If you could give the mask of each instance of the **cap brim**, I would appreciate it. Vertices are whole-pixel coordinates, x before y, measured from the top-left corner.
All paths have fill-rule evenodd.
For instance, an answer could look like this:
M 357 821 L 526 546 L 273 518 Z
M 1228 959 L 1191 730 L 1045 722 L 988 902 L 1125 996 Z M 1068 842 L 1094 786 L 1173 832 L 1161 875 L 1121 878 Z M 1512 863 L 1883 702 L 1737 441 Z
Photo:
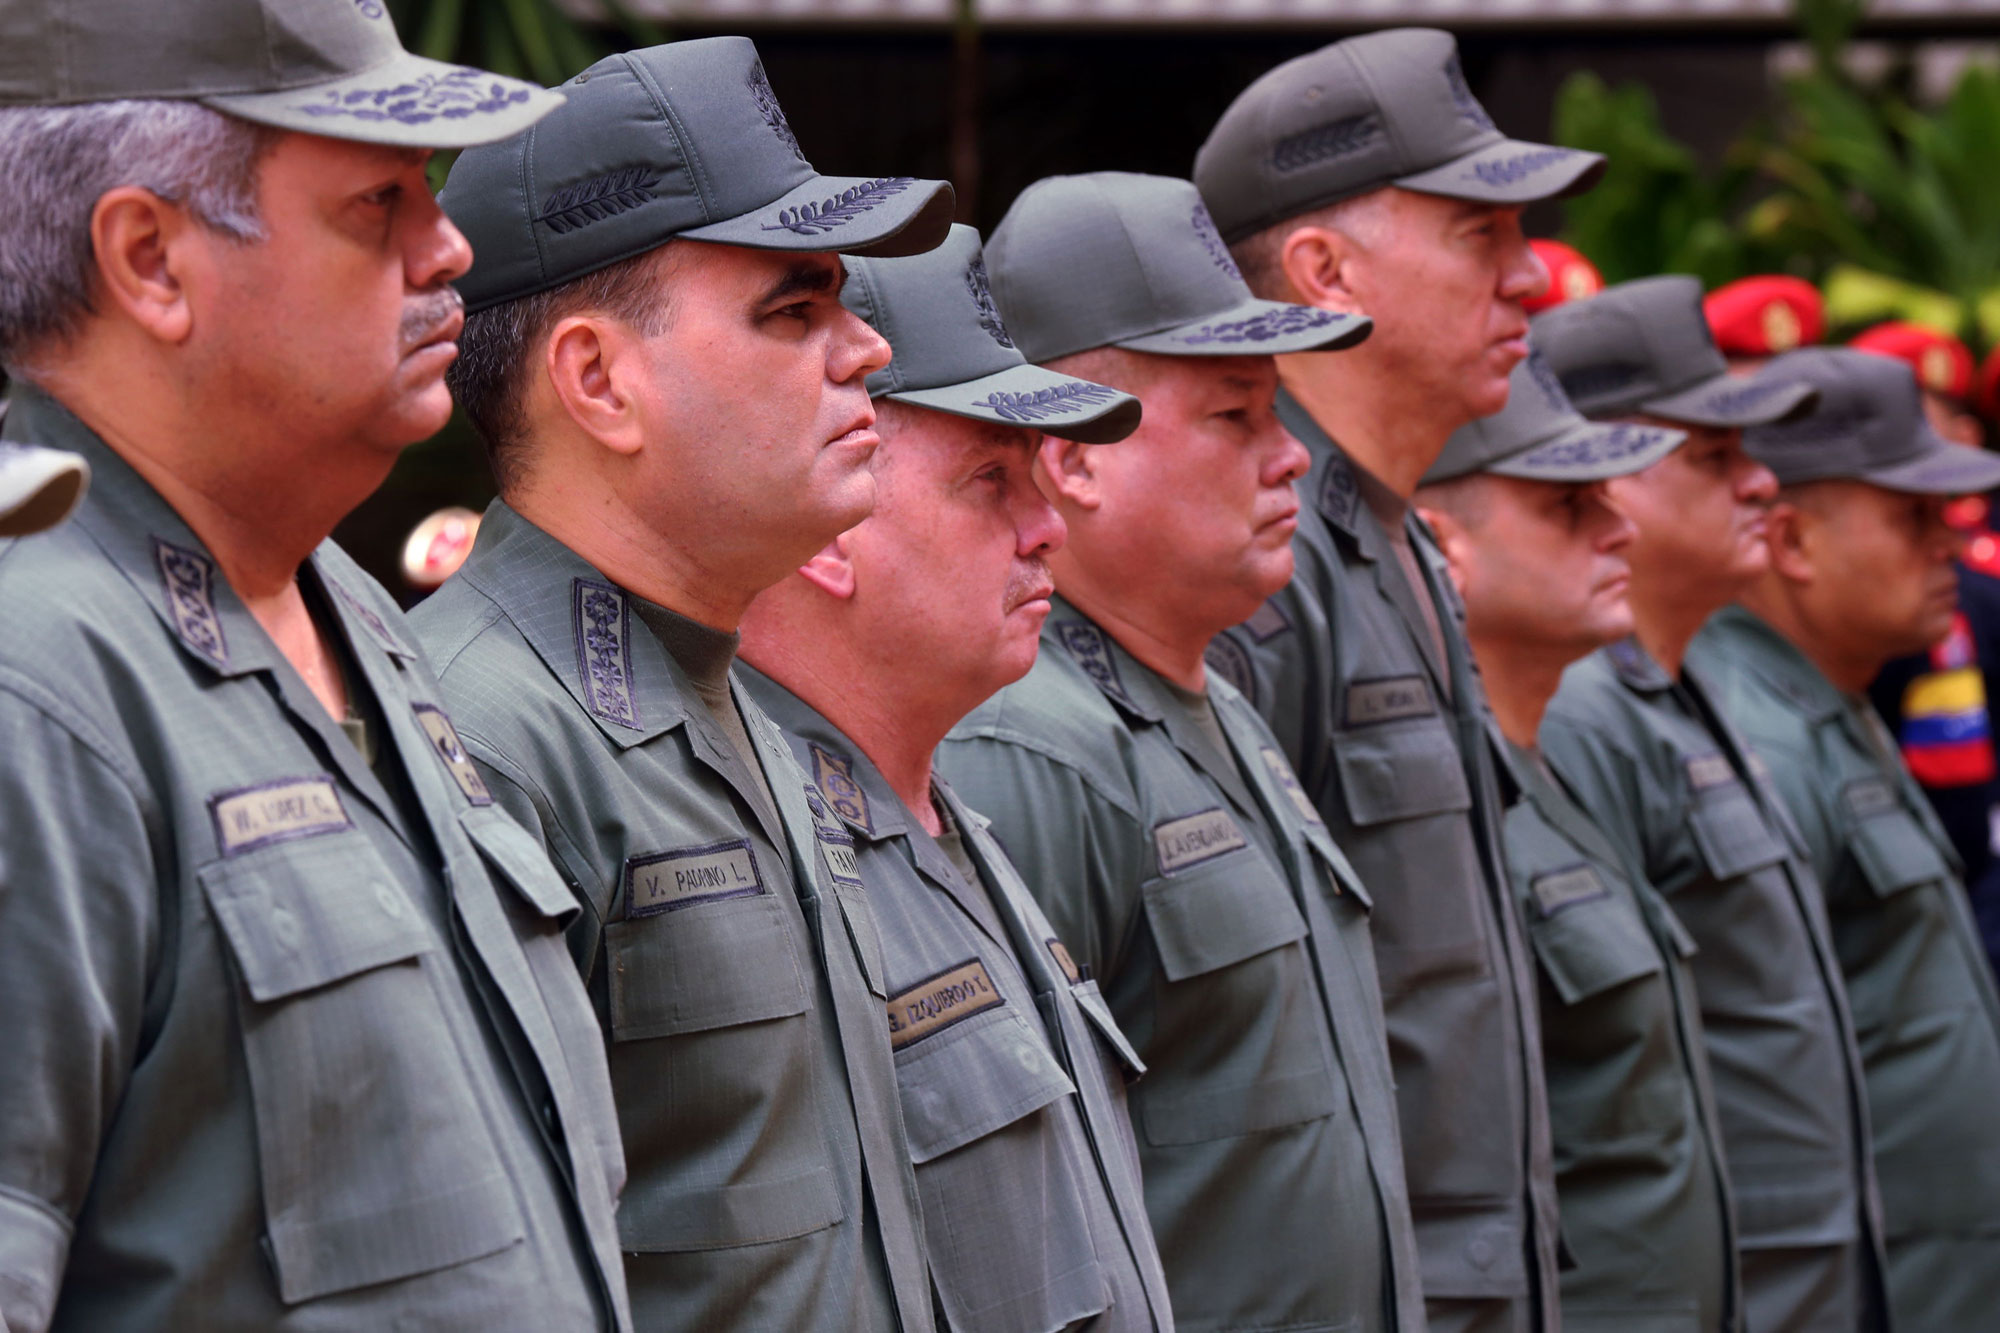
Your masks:
M 1035 430 L 1060 438 L 1095 444 L 1120 441 L 1137 429 L 1141 419 L 1141 403 L 1136 397 L 1104 385 L 1063 375 L 1032 364 L 1023 364 L 963 383 L 932 388 L 895 390 L 883 396 L 902 402 L 976 420 Z
M 363 73 L 284 92 L 208 96 L 199 100 L 209 107 L 259 124 L 332 138 L 418 148 L 460 148 L 500 141 L 521 132 L 563 103 L 563 95 L 526 82 L 405 53 Z
M 1346 349 L 1364 340 L 1372 331 L 1372 318 L 1288 303 L 1252 299 L 1211 316 L 1140 337 L 1117 340 L 1113 345 L 1130 350 L 1185 356 L 1204 355 L 1219 356 L 1266 355 Z
M 866 178 L 815 176 L 767 205 L 737 217 L 679 232 L 681 238 L 760 249 L 842 253 L 874 258 L 893 258 L 928 252 L 944 242 L 953 220 L 955 196 L 950 183 L 906 177 Z
M 1863 470 L 1858 479 L 1889 490 L 1917 494 L 1954 495 L 1980 493 L 2000 487 L 2000 457 L 1979 448 L 1947 442 L 1926 424 L 1920 428 L 1922 452 L 1914 459 L 1884 467 Z
M 1772 380 L 1762 376 L 1747 378 L 1725 373 L 1673 394 L 1643 401 L 1639 408 L 1646 413 L 1678 423 L 1717 428 L 1748 428 L 1789 420 L 1811 409 L 1819 400 L 1817 387 L 1801 381 Z
M 1502 204 L 1523 204 L 1579 193 L 1595 185 L 1605 169 L 1606 159 L 1598 153 L 1504 138 L 1444 165 L 1394 180 L 1393 184 L 1409 190 L 1472 201 Z
M 1652 465 L 1680 446 L 1688 438 L 1683 431 L 1624 422 L 1601 423 L 1591 422 L 1572 428 L 1525 451 L 1486 466 L 1483 471 L 1497 475 L 1554 483 L 1589 483 L 1636 473 Z
M 90 472 L 88 464 L 75 454 L 28 445 L 0 444 L 0 537 L 21 537 L 55 527 L 66 519 L 82 499 L 88 487 Z

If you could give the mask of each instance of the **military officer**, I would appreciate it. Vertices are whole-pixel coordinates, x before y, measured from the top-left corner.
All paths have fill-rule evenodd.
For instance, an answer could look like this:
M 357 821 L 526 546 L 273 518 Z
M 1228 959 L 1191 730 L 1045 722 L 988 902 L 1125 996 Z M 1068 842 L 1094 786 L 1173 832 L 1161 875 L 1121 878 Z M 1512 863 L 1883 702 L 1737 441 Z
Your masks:
M 1586 414 L 1684 427 L 1691 442 L 1643 472 L 1609 482 L 1613 498 L 1639 529 L 1630 553 L 1635 632 L 1571 667 L 1542 725 L 1543 750 L 1577 797 L 1666 900 L 1697 946 L 1693 964 L 1738 1219 L 1747 1326 L 1752 1331 L 1870 1327 L 1877 1307 L 1879 1235 L 1858 1058 L 1818 885 L 1761 762 L 1720 710 L 1700 671 L 1684 665 L 1686 646 L 1704 622 L 1764 568 L 1763 515 L 1776 485 L 1768 471 L 1742 452 L 1742 428 L 1804 410 L 1814 390 L 1781 373 L 1733 378 L 1708 333 L 1693 279 L 1668 276 L 1624 284 L 1537 317 L 1533 338 Z
M 1577 1333 L 1622 1333 L 1637 1326 L 1709 1331 L 1741 1329 L 1733 1232 L 1723 1157 L 1690 962 L 1693 944 L 1664 899 L 1583 809 L 1541 758 L 1536 733 L 1566 665 L 1632 630 L 1625 551 L 1635 529 L 1609 502 L 1605 481 L 1648 467 L 1687 439 L 1682 431 L 1635 424 L 1592 424 L 1577 414 L 1537 352 L 1515 370 L 1506 410 L 1456 431 L 1416 496 L 1439 538 L 1467 604 L 1467 630 L 1492 706 L 1499 764 L 1518 797 L 1505 819 L 1507 864 L 1538 971 L 1542 1037 L 1564 1239 L 1576 1262 L 1560 1278 L 1563 1326 Z
M 562 940 L 573 905 L 532 839 L 495 807 L 394 604 L 326 536 L 388 473 L 400 450 L 444 425 L 467 242 L 434 206 L 424 175 L 428 150 L 516 134 L 559 101 L 540 89 L 405 54 L 380 7 L 339 0 L 202 0 L 167 7 L 78 1 L 60 6 L 0 3 L 0 355 L 14 388 L 5 434 L 80 455 L 93 485 L 66 528 L 0 548 L 0 1057 L 0 1321 L 15 1332 L 395 1328 L 535 1331 L 630 1327 L 611 1211 L 625 1175 L 602 1052 Z
M 1957 594 L 1953 562 L 1959 540 L 1941 515 L 1947 497 L 2000 485 L 2000 459 L 1944 441 L 1925 423 L 1916 381 L 1907 367 L 1851 350 L 1809 349 L 1776 359 L 1767 370 L 1817 385 L 1820 404 L 1812 416 L 1747 432 L 1746 444 L 1785 488 L 1768 524 L 1768 570 L 1696 638 L 1688 659 L 1715 682 L 1721 704 L 1771 764 L 1774 782 L 1795 817 L 1824 894 L 1865 1070 L 1886 1236 L 1890 1320 L 1896 1328 L 1958 1333 L 1991 1328 L 2000 1300 L 2000 1138 L 1993 1115 L 2000 1102 L 2000 1006 L 1968 909 L 1955 852 L 1863 691 L 1884 660 L 1935 640 L 1950 622 Z
M 1434 545 L 1408 509 L 1410 494 L 1454 430 L 1505 405 L 1510 371 L 1526 353 L 1524 303 L 1546 290 L 1550 277 L 1520 231 L 1522 205 L 1587 188 L 1603 170 L 1599 155 L 1505 138 L 1467 87 L 1450 34 L 1407 28 L 1354 37 L 1278 67 L 1252 84 L 1226 111 L 1197 156 L 1194 177 L 1251 287 L 1260 296 L 1373 315 L 1377 333 L 1350 357 L 1280 357 L 1280 420 L 1313 453 L 1292 584 L 1218 642 L 1210 658 L 1270 719 L 1318 810 L 1378 900 L 1374 925 L 1431 1326 L 1468 1332 L 1554 1328 L 1557 1236 L 1530 962 L 1510 908 L 1500 845 L 1501 798 L 1484 735 L 1484 703 Z
M 1062 522 L 1036 488 L 1030 463 L 1044 427 L 1099 444 L 1123 438 L 1139 423 L 1138 400 L 1100 385 L 1027 366 L 994 311 L 976 231 L 957 226 L 943 247 L 918 257 L 850 260 L 843 301 L 889 338 L 895 359 L 867 382 L 878 409 L 877 504 L 871 515 L 756 600 L 742 625 L 746 680 L 814 779 L 835 870 L 865 883 L 882 942 L 888 1030 L 922 1205 L 933 1278 L 948 1327 L 990 1333 L 1171 1328 L 1166 1288 L 1145 1210 L 1123 1088 L 1140 1067 L 1092 982 L 1071 976 L 1056 934 L 990 833 L 931 772 L 934 748 L 963 714 L 1031 667 L 1051 588 L 1044 556 L 1063 540 Z
M 471 312 L 452 389 L 488 443 L 502 497 L 486 511 L 470 558 L 414 618 L 494 798 L 537 833 L 582 905 L 570 939 L 605 1034 L 632 1179 L 618 1222 L 638 1322 L 654 1328 L 929 1329 L 932 1316 L 916 1193 L 883 1011 L 887 983 L 868 897 L 825 864 L 808 785 L 772 722 L 735 685 L 736 624 L 751 600 L 869 512 L 876 433 L 864 379 L 889 359 L 885 341 L 840 304 L 840 250 L 896 254 L 934 247 L 949 228 L 950 187 L 906 177 L 826 178 L 804 160 L 749 40 L 717 37 L 609 56 L 562 87 L 569 102 L 529 135 L 460 156 L 440 197 L 482 254 L 460 286 Z
M 1085 376 L 1138 394 L 1147 415 L 1138 433 L 1113 447 L 1046 439 L 1035 478 L 1068 525 L 1069 543 L 1049 556 L 1057 594 L 1033 672 L 972 713 L 941 749 L 940 764 L 971 807 L 986 813 L 1083 977 L 1094 978 L 1149 1070 L 1132 1095 L 1147 1201 L 1181 1327 L 1418 1329 L 1421 1307 L 1368 924 L 1369 896 L 1327 834 L 1268 730 L 1235 690 L 1204 673 L 1206 644 L 1286 581 L 1304 452 L 1275 419 L 1273 352 L 1344 347 L 1367 331 L 1365 318 L 1254 299 L 1239 279 L 1192 185 L 1158 177 L 1101 173 L 1041 180 L 1016 200 L 986 248 L 996 306 L 1027 359 L 1066 376 Z

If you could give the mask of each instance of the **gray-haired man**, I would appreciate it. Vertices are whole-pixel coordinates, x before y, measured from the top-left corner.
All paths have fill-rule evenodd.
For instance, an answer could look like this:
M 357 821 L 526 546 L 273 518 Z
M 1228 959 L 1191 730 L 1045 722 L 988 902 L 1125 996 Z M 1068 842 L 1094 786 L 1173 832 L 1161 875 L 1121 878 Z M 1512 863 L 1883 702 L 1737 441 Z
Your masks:
M 17 385 L 5 433 L 84 456 L 92 491 L 62 531 L 0 547 L 0 829 L 0 1321 L 18 1333 L 44 1330 L 577 1329 L 629 1326 L 611 1210 L 624 1176 L 602 1053 L 562 943 L 571 902 L 531 840 L 492 804 L 392 603 L 325 536 L 385 476 L 401 449 L 443 425 L 467 244 L 429 197 L 424 150 L 515 134 L 559 100 L 535 88 L 404 54 L 380 6 L 331 0 L 44 4 L 6 2 L 0 20 L 0 356 Z

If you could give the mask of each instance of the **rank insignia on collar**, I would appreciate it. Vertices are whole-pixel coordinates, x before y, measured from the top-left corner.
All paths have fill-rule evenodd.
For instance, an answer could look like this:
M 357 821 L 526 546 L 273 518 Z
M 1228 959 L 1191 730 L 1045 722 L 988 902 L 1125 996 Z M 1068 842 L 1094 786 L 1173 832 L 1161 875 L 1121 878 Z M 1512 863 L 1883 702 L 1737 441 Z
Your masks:
M 812 759 L 813 780 L 835 812 L 848 822 L 860 828 L 872 837 L 875 833 L 866 793 L 853 776 L 851 758 L 831 752 L 816 743 L 809 746 Z
M 1246 650 L 1229 635 L 1223 634 L 1212 639 L 1204 654 L 1205 665 L 1235 688 L 1254 704 L 1256 700 L 1254 674 Z
M 1057 632 L 1059 641 L 1069 655 L 1102 691 L 1129 706 L 1136 707 L 1120 678 L 1109 645 L 1101 631 L 1089 625 L 1080 623 L 1066 623 L 1059 626 Z
M 472 804 L 478 806 L 491 805 L 492 797 L 482 777 L 461 742 L 447 714 L 433 704 L 418 703 L 413 705 L 413 710 L 434 751 L 439 757 L 461 791 Z
M 1360 488 L 1352 462 L 1343 455 L 1336 453 L 1327 458 L 1322 465 L 1321 483 L 1317 495 L 1317 507 L 1322 516 L 1352 532 L 1356 508 L 1360 499 Z
M 639 724 L 633 693 L 629 643 L 629 608 L 624 594 L 613 586 L 579 578 L 573 581 L 573 619 L 579 672 L 588 710 L 602 719 L 637 729 Z
M 227 670 L 229 658 L 223 628 L 213 602 L 215 565 L 204 553 L 171 544 L 155 537 L 153 544 L 176 634 L 189 649 L 218 668 Z

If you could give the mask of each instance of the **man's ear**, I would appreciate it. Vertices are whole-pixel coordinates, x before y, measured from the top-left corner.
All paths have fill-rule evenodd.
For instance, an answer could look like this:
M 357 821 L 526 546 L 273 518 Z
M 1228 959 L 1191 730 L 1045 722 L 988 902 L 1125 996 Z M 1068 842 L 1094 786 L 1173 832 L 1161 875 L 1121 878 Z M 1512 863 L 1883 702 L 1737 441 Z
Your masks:
M 545 341 L 543 364 L 549 385 L 565 412 L 584 432 L 613 452 L 634 456 L 644 441 L 644 429 L 632 395 L 635 377 L 646 373 L 638 336 L 622 324 L 599 315 L 571 316 L 558 322 Z
M 1779 500 L 1766 513 L 1765 534 L 1771 569 L 1790 583 L 1808 585 L 1815 581 L 1815 550 L 1826 535 L 1825 524 L 1818 514 L 1789 501 Z
M 855 596 L 857 582 L 850 548 L 851 530 L 838 535 L 797 570 L 799 575 L 832 597 L 845 600 Z
M 1444 509 L 1427 507 L 1420 503 L 1416 506 L 1418 515 L 1432 530 L 1440 548 L 1446 557 L 1450 576 L 1462 600 L 1465 594 L 1466 571 L 1472 556 L 1469 532 L 1453 515 Z
M 1280 266 L 1296 300 L 1304 304 L 1350 314 L 1366 314 L 1352 285 L 1359 247 L 1345 234 L 1325 226 L 1303 225 L 1292 229 L 1280 246 Z
M 182 208 L 139 186 L 120 186 L 101 195 L 92 209 L 90 225 L 98 278 L 107 299 L 159 342 L 175 344 L 183 343 L 192 331 L 193 315 L 182 280 L 192 266 L 185 249 L 200 241 L 201 227 Z
M 1098 509 L 1103 499 L 1097 467 L 1097 446 L 1044 435 L 1035 455 L 1035 472 L 1037 483 L 1053 504 L 1071 506 L 1088 511 Z

